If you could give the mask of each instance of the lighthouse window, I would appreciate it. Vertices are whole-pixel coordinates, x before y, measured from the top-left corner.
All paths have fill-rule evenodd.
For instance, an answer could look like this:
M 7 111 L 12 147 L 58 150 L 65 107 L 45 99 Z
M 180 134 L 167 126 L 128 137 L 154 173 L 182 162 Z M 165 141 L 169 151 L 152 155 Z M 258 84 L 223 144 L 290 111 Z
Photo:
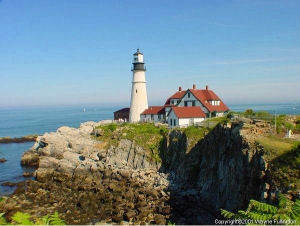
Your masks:
M 136 92 L 137 94 L 137 90 L 136 88 Z

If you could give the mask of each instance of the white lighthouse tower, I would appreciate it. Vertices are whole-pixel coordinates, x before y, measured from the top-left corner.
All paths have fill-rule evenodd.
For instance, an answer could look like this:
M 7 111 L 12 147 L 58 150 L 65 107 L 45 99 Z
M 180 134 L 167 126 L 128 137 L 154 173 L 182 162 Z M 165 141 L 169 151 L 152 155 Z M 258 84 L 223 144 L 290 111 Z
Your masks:
M 129 118 L 129 122 L 133 122 L 132 123 L 141 121 L 140 120 L 140 114 L 145 110 L 148 108 L 148 104 L 146 87 L 145 72 L 146 70 L 144 64 L 144 58 L 142 53 L 137 48 L 137 52 L 132 55 L 134 56 L 133 63 L 133 70 L 132 68 L 133 74 L 132 86 L 131 97 L 131 101 Z

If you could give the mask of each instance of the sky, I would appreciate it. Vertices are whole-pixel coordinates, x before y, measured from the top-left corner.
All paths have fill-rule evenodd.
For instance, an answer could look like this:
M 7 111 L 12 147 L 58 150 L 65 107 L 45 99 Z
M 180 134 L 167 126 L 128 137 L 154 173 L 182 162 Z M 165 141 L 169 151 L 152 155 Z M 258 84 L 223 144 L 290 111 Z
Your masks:
M 181 86 L 186 89 L 196 84 L 197 88 L 204 88 L 206 84 L 220 96 L 226 104 L 289 103 L 300 103 L 300 0 L 188 0 L 184 1 L 174 0 L 17 0 L 0 0 L 0 106 L 72 105 L 93 104 L 107 106 L 129 106 L 132 74 L 131 70 L 133 55 L 137 47 L 143 52 L 147 69 L 146 74 L 148 98 L 149 103 L 153 105 L 161 104 Z

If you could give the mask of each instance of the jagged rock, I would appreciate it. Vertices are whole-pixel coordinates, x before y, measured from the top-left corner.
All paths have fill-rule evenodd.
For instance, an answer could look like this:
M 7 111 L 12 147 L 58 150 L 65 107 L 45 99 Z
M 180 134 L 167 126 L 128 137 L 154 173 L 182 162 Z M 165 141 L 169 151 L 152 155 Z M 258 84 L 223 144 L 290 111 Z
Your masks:
M 126 220 L 130 222 L 135 215 L 136 217 L 136 212 L 131 210 L 129 210 L 129 211 L 125 213 L 125 216 Z
M 159 225 L 165 225 L 166 223 L 165 217 L 162 215 L 158 214 L 156 215 L 155 215 L 154 219 L 156 224 Z
M 33 176 L 33 173 L 31 172 L 24 172 L 23 175 L 23 177 L 29 177 Z
M 29 151 L 24 153 L 21 159 L 21 163 L 22 165 L 31 166 L 38 166 L 39 162 L 39 155 L 33 151 Z
M 97 126 L 109 122 L 87 122 L 82 124 L 79 129 L 64 127 L 59 128 L 56 133 L 48 133 L 38 137 L 33 147 L 22 156 L 22 164 L 39 166 L 35 173 L 36 181 L 27 181 L 26 189 L 10 198 L 20 210 L 27 211 L 34 215 L 53 213 L 56 209 L 69 224 L 84 224 L 100 222 L 110 223 L 114 222 L 122 224 L 123 220 L 131 224 L 165 224 L 170 219 L 177 224 L 203 224 L 214 223 L 214 214 L 219 208 L 232 209 L 243 207 L 250 198 L 263 198 L 268 182 L 266 178 L 267 167 L 261 153 L 261 148 L 255 144 L 245 131 L 241 132 L 242 124 L 236 124 L 229 127 L 218 126 L 197 143 L 191 150 L 187 152 L 188 139 L 181 131 L 175 130 L 162 142 L 160 151 L 162 163 L 154 162 L 149 153 L 130 140 L 122 139 L 113 145 L 104 149 L 104 144 L 91 136 L 96 134 L 101 137 L 101 131 L 94 131 Z M 4 209 L 0 207 L 0 213 Z
M 127 178 L 131 177 L 131 174 L 129 170 L 120 170 L 119 173 L 122 177 Z
M 17 183 L 11 182 L 5 182 L 0 185 L 4 186 L 13 187 L 17 185 Z
M 97 137 L 102 136 L 104 135 L 104 131 L 101 129 L 94 129 L 92 133 L 94 135 Z
M 5 158 L 0 158 L 0 163 L 3 163 L 7 161 Z

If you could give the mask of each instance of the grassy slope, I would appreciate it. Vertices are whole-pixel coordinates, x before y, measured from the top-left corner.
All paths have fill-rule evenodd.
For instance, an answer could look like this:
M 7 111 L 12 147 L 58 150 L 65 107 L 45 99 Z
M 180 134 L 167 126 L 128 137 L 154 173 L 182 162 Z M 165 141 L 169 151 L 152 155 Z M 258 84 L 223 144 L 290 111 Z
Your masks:
M 262 137 L 257 139 L 258 143 L 259 143 L 264 147 L 266 159 L 269 161 L 270 165 L 271 174 L 274 182 L 278 187 L 285 189 L 300 190 L 300 143 L 294 140 L 280 138 L 273 136 L 268 137 Z
M 164 137 L 168 131 L 165 127 L 156 127 L 152 124 L 148 123 L 143 123 L 133 124 L 125 123 L 120 125 L 113 124 L 105 125 L 97 127 L 97 129 L 101 129 L 103 131 L 103 135 L 97 138 L 105 143 L 106 148 L 112 145 L 117 146 L 121 139 L 127 139 L 135 142 L 138 146 L 142 147 L 153 160 L 160 162 L 161 160 L 159 156 L 159 149 L 162 141 Z
M 187 152 L 189 152 L 195 145 L 197 143 L 202 139 L 204 138 L 204 136 L 210 131 L 206 128 L 200 127 L 190 126 L 190 127 L 182 129 L 180 130 L 186 135 L 188 142 Z
M 142 147 L 153 160 L 157 161 L 161 161 L 159 154 L 163 138 L 168 134 L 169 130 L 164 127 L 156 127 L 150 123 L 142 123 L 132 124 L 126 123 L 121 125 L 113 124 L 105 125 L 97 127 L 96 129 L 100 129 L 103 131 L 103 135 L 97 138 L 104 142 L 98 148 L 107 148 L 110 146 L 117 146 L 121 139 L 127 139 L 135 142 L 138 146 Z M 191 148 L 209 132 L 209 129 L 198 127 L 191 126 L 191 127 L 180 129 L 179 130 L 187 135 L 188 143 L 187 151 L 191 150 Z
M 266 152 L 265 153 L 266 158 L 270 161 L 279 156 L 286 153 L 287 152 L 291 151 L 291 150 L 296 142 L 293 140 L 281 138 L 274 136 L 270 136 L 266 137 L 261 137 L 257 139 L 257 142 L 263 146 Z

